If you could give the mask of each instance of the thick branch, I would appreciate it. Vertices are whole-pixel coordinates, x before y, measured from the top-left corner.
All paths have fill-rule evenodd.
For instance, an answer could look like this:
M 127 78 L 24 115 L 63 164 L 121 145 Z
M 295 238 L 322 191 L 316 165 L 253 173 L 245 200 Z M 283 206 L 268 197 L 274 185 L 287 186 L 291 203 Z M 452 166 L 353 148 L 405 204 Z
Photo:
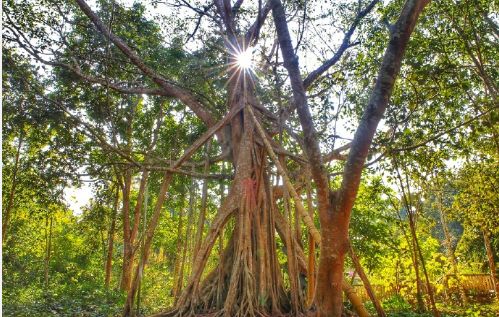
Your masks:
M 112 33 L 92 10 L 84 0 L 75 0 L 81 9 L 93 23 L 98 31 L 116 45 L 130 60 L 136 66 L 149 78 L 163 89 L 166 95 L 178 99 L 188 106 L 199 118 L 209 126 L 215 125 L 215 120 L 202 103 L 194 96 L 190 92 L 171 83 L 148 66 L 144 62 L 123 40 Z
M 394 26 L 391 35 L 376 82 L 369 101 L 354 137 L 344 171 L 340 193 L 340 203 L 339 210 L 347 212 L 349 214 L 354 203 L 357 193 L 361 177 L 361 173 L 371 145 L 377 126 L 385 111 L 395 83 L 395 80 L 400 70 L 402 59 L 411 34 L 416 24 L 418 16 L 430 0 L 408 0 L 405 5 L 398 20 Z
M 254 22 L 246 33 L 245 38 L 245 43 L 248 43 L 248 45 L 255 44 L 258 39 L 261 27 L 262 27 L 268 15 L 272 8 L 271 1 L 267 1 L 264 7 L 259 10 L 257 18 L 255 22 Z
M 329 208 L 329 189 L 327 175 L 322 162 L 320 149 L 310 110 L 307 104 L 305 89 L 300 73 L 297 56 L 295 55 L 288 28 L 285 13 L 280 0 L 273 0 L 273 16 L 278 38 L 284 61 L 284 65 L 288 72 L 291 81 L 294 103 L 296 106 L 302 128 L 303 127 L 305 148 L 311 168 L 313 178 L 317 186 L 317 192 L 319 207 L 319 214 L 325 214 Z

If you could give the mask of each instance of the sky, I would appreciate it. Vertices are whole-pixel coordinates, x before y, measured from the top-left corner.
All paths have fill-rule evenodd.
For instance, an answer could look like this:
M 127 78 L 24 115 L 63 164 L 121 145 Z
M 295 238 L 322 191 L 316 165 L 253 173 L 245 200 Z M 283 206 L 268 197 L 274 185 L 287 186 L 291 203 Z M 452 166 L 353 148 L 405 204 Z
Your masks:
M 81 188 L 73 187 L 65 188 L 64 193 L 65 201 L 67 202 L 74 215 L 81 215 L 82 211 L 82 207 L 88 204 L 93 195 L 92 191 L 87 182 L 83 182 Z

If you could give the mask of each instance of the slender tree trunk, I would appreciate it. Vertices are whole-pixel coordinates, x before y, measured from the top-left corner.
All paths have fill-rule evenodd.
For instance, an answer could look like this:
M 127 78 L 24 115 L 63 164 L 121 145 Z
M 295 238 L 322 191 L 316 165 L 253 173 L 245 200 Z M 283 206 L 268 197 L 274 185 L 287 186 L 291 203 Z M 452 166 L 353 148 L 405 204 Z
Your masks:
M 316 283 L 315 279 L 316 275 L 315 254 L 315 242 L 312 235 L 309 232 L 308 239 L 308 244 L 309 250 L 308 257 L 307 280 L 308 280 L 307 289 L 307 299 L 306 304 L 308 308 L 312 305 L 314 297 Z M 307 205 L 310 217 L 313 219 L 314 215 L 313 203 L 312 198 L 312 190 L 309 178 L 307 176 Z
M 416 229 L 415 216 L 412 210 L 412 204 L 408 203 L 406 206 L 408 211 L 409 216 L 409 220 L 412 238 L 413 238 L 413 245 L 416 258 L 419 256 L 419 258 L 425 278 L 427 290 L 433 314 L 435 317 L 439 317 L 440 313 L 436 307 L 433 290 L 426 268 L 425 262 L 417 237 Z M 407 195 L 410 197 L 410 190 Z M 410 186 L 407 186 L 408 191 Z
M 456 279 L 462 303 L 465 307 L 468 303 L 468 300 L 462 282 L 459 272 L 457 262 L 452 246 L 452 238 L 448 226 L 446 217 L 445 212 L 443 208 L 442 197 L 441 191 L 438 196 L 439 204 L 439 209 L 441 222 L 444 234 L 445 245 L 452 269 L 454 275 Z
M 425 260 L 422 253 L 416 233 L 416 222 L 415 215 L 412 210 L 413 206 L 412 199 L 409 182 L 409 178 L 406 172 L 405 177 L 407 193 L 407 198 L 406 202 L 408 202 L 407 206 L 408 210 L 410 223 L 411 227 L 411 231 L 413 235 L 416 248 L 418 254 L 421 261 L 421 264 L 425 278 L 427 289 L 428 294 L 433 314 L 436 317 L 440 317 L 440 313 L 436 306 L 433 287 L 430 281 L 426 267 Z M 418 211 L 415 208 L 414 212 Z
M 418 308 L 419 311 L 424 310 L 424 305 L 421 294 L 422 284 L 419 277 L 419 263 L 421 264 L 426 281 L 426 286 L 430 301 L 431 307 L 435 316 L 438 317 L 439 313 L 435 305 L 433 294 L 433 290 L 427 274 L 423 256 L 419 246 L 416 227 L 416 210 L 412 203 L 410 187 L 409 181 L 407 173 L 405 173 L 405 185 L 396 160 L 394 157 L 393 162 L 397 175 L 402 193 L 402 200 L 408 216 L 413 254 L 413 261 L 416 275 Z
M 150 249 L 156 228 L 158 224 L 161 212 L 166 196 L 169 187 L 173 176 L 171 172 L 166 172 L 163 177 L 163 179 L 151 220 L 147 226 L 147 230 L 144 237 L 144 244 L 139 261 L 134 274 L 130 289 L 128 292 L 124 310 L 122 317 L 129 317 L 134 315 L 133 310 L 133 305 L 140 281 L 142 277 L 144 268 L 147 263 Z
M 9 197 L 7 207 L 3 213 L 2 234 L 2 242 L 5 242 L 6 235 L 9 228 L 9 224 L 13 207 L 14 201 L 15 192 L 17 184 L 17 176 L 19 167 L 20 151 L 23 141 L 23 136 L 24 134 L 22 129 L 19 136 L 18 144 L 15 156 L 15 161 L 13 171 L 12 182 L 11 187 L 9 193 Z
M 142 215 L 143 222 L 142 231 L 142 236 L 144 237 L 146 236 L 147 214 L 148 205 L 149 197 L 149 187 L 147 183 L 146 186 L 144 196 L 144 205 Z M 144 279 L 144 272 L 142 276 L 137 283 L 138 283 L 137 300 L 136 308 L 137 314 L 141 315 L 140 314 L 141 294 L 142 283 Z M 143 253 L 144 249 L 144 243 L 145 243 L 144 239 L 141 239 L 141 250 Z M 142 273 L 144 269 L 142 268 L 141 267 Z M 140 266 L 140 264 L 144 265 L 143 263 L 139 263 Z
M 145 193 L 148 182 L 149 172 L 145 169 L 142 170 L 141 178 L 137 200 L 134 210 L 134 219 L 133 226 L 130 233 L 130 240 L 132 247 L 137 248 L 137 246 L 134 246 L 137 235 L 139 230 L 140 220 L 142 213 L 143 208 L 142 207 L 144 200 Z
M 343 281 L 342 288 L 346 296 L 351 303 L 359 317 L 370 317 L 369 313 L 363 304 L 360 297 L 356 295 L 355 289 L 349 284 L 345 281 Z
M 414 236 L 411 231 L 410 238 L 407 233 L 405 227 L 400 211 L 397 206 L 393 204 L 394 208 L 398 210 L 398 217 L 400 221 L 400 227 L 406 240 L 409 250 L 411 254 L 411 260 L 415 271 L 416 281 L 416 293 L 417 307 L 417 311 L 421 313 L 425 311 L 425 307 L 423 299 L 422 290 L 422 282 L 420 277 L 418 257 L 416 251 L 416 246 Z M 398 268 L 400 265 L 400 261 L 398 258 L 397 263 L 397 292 L 400 293 L 399 277 L 399 273 Z M 406 200 L 405 194 L 403 194 L 404 205 L 407 205 Z
M 488 261 L 489 264 L 490 274 L 492 281 L 497 300 L 499 300 L 499 286 L 496 277 L 496 269 L 493 250 L 492 249 L 490 241 L 489 234 L 486 229 L 482 229 L 482 235 L 483 233 L 485 247 Z
M 223 301 L 222 296 L 224 285 L 224 257 L 223 258 L 224 252 L 224 230 L 221 228 L 218 240 L 219 242 L 219 248 L 218 252 L 219 258 L 218 277 L 217 281 L 216 304 L 216 309 L 221 309 L 223 306 Z M 225 185 L 222 179 L 220 182 L 220 201 L 224 201 L 225 197 Z M 222 163 L 222 173 L 225 172 L 225 163 Z M 196 253 L 196 258 L 198 255 Z
M 187 231 L 189 230 L 186 230 L 186 235 L 182 240 L 182 244 L 180 249 L 179 250 L 181 255 L 179 261 L 179 268 L 177 277 L 176 294 L 177 294 L 181 293 L 183 288 L 184 282 L 184 272 L 186 264 L 187 251 L 188 247 L 187 240 Z M 187 228 L 189 227 L 187 224 Z
M 302 236 L 301 227 L 301 218 L 297 208 L 294 208 L 294 223 L 296 240 L 300 247 L 303 248 Z
M 123 228 L 124 252 L 122 272 L 121 289 L 125 291 L 129 291 L 131 283 L 134 260 L 134 235 L 135 228 L 133 229 L 130 220 L 131 207 L 130 203 L 132 187 L 133 170 L 130 167 L 125 170 L 124 176 L 123 197 Z M 135 112 L 136 107 L 142 98 L 139 98 L 135 107 L 131 107 L 129 111 L 125 116 L 126 120 L 125 143 L 126 152 L 129 156 L 132 152 L 133 145 L 132 142 L 132 131 Z M 135 226 L 137 222 L 134 221 L 133 225 Z
M 383 309 L 379 301 L 363 268 L 361 265 L 360 261 L 355 253 L 351 244 L 350 245 L 350 256 L 354 265 L 355 269 L 357 273 L 361 279 L 366 290 L 368 295 L 370 298 L 376 310 L 379 317 L 386 317 L 386 314 Z
M 119 202 L 119 187 L 120 186 L 116 185 L 116 191 L 114 203 L 113 207 L 113 211 L 108 237 L 108 246 L 106 262 L 105 267 L 105 286 L 107 290 L 110 285 L 112 273 L 112 262 L 114 246 L 114 241 L 116 222 L 118 208 Z
M 422 267 L 426 282 L 428 294 L 429 295 L 430 303 L 432 308 L 433 314 L 436 317 L 440 317 L 440 313 L 437 308 L 436 306 L 434 294 L 434 290 L 430 281 L 426 266 L 421 249 L 419 245 L 419 243 L 416 239 L 418 253 L 421 260 Z
M 179 284 L 179 276 L 180 268 L 182 260 L 182 251 L 183 241 L 182 237 L 183 227 L 184 209 L 181 207 L 178 217 L 177 235 L 176 250 L 179 251 L 176 255 L 175 260 L 173 279 L 173 296 L 176 302 L 180 293 Z
M 122 212 L 123 216 L 123 244 L 124 246 L 121 285 L 120 286 L 123 291 L 128 291 L 130 287 L 132 270 L 133 262 L 133 247 L 130 235 L 131 235 L 130 224 L 130 197 L 132 178 L 132 174 L 130 170 L 127 170 L 124 175 L 123 200 Z
M 134 216 L 133 227 L 130 221 L 130 199 L 132 183 L 132 174 L 129 169 L 125 174 L 125 183 L 123 196 L 124 238 L 124 258 L 123 263 L 122 286 L 123 290 L 129 291 L 132 278 L 136 247 L 135 244 L 135 240 L 137 236 L 140 222 L 140 219 L 144 194 L 148 179 L 148 170 L 143 169 L 141 176 L 141 178 L 137 200 L 134 210 Z
M 184 272 L 186 271 L 188 254 L 190 250 L 189 245 L 189 241 L 191 241 L 191 235 L 193 223 L 194 214 L 195 194 L 196 196 L 195 189 L 195 181 L 191 179 L 191 184 L 189 192 L 189 204 L 187 218 L 187 224 L 185 238 L 183 239 L 182 254 L 181 262 L 178 277 L 178 281 L 177 279 L 178 284 L 177 288 L 178 292 L 181 292 L 183 287 L 184 281 Z
M 201 202 L 201 206 L 199 216 L 194 248 L 193 259 L 196 257 L 200 246 L 203 234 L 206 215 L 207 204 L 208 192 L 208 179 L 205 179 L 203 182 Z M 205 163 L 203 171 L 204 174 L 207 174 L 209 169 L 209 154 L 211 147 L 211 142 L 207 142 L 205 149 L 206 153 L 205 154 Z
M 297 240 L 292 238 L 292 234 L 293 236 L 292 223 L 293 223 L 291 213 L 289 194 L 287 190 L 288 189 L 284 189 L 283 201 L 284 213 L 284 217 L 287 218 L 290 227 L 288 232 L 285 236 L 285 244 L 287 251 L 288 263 L 288 273 L 290 284 L 291 301 L 294 314 L 299 314 L 301 304 L 299 299 L 298 272 L 296 264 L 296 256 L 294 250 L 295 246 L 293 242 Z
M 46 221 L 45 233 L 46 237 L 46 251 L 44 267 L 44 273 L 45 287 L 48 288 L 49 284 L 50 258 L 51 260 L 52 239 L 53 219 L 52 215 L 48 216 L 47 214 Z
M 412 251 L 413 262 L 416 278 L 417 296 L 418 312 L 425 312 L 425 305 L 423 299 L 423 292 L 422 281 L 420 275 L 420 270 L 419 266 L 420 262 L 418 254 L 418 247 L 416 231 L 414 221 L 411 215 L 409 215 L 409 227 L 410 227 Z

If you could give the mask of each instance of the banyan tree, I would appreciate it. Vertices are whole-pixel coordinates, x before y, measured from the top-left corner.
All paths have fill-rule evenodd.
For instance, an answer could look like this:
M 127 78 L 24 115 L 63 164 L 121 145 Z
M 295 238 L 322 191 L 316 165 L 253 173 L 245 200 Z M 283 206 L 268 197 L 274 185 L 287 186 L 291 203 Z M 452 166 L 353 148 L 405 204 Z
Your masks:
M 353 139 L 345 145 L 326 151 L 313 118 L 315 114 L 308 101 L 309 95 L 355 44 L 353 37 L 362 22 L 379 5 L 378 0 L 356 2 L 355 14 L 347 20 L 341 42 L 315 70 L 305 72 L 298 54 L 307 47 L 301 45 L 305 23 L 298 22 L 307 19 L 307 1 L 247 1 L 213 0 L 202 4 L 192 1 L 173 1 L 177 6 L 190 9 L 198 17 L 193 36 L 203 19 L 207 21 L 203 28 L 219 37 L 226 63 L 222 67 L 227 79 L 225 86 L 212 89 L 223 89 L 223 106 L 213 112 L 213 101 L 158 71 L 151 60 L 135 49 L 125 38 L 115 35 L 112 25 L 83 0 L 75 0 L 78 7 L 94 28 L 87 32 L 95 32 L 108 43 L 119 50 L 122 58 L 132 65 L 148 85 L 139 87 L 112 80 L 109 74 L 91 75 L 68 59 L 48 59 L 24 43 L 25 50 L 40 62 L 73 74 L 74 78 L 119 93 L 163 96 L 187 106 L 206 127 L 206 131 L 167 166 L 163 169 L 164 173 L 152 216 L 148 223 L 137 260 L 128 262 L 127 298 L 124 316 L 131 316 L 141 278 L 146 267 L 153 239 L 173 177 L 203 146 L 216 144 L 221 152 L 217 157 L 205 160 L 210 164 L 225 163 L 225 172 L 231 176 L 230 186 L 205 234 L 197 234 L 190 275 L 176 300 L 175 307 L 156 316 L 191 316 L 212 314 L 216 316 L 269 316 L 292 315 L 338 316 L 342 314 L 344 291 L 360 315 L 366 314 L 344 279 L 344 261 L 349 249 L 348 231 L 351 212 L 375 132 L 388 104 L 410 38 L 420 14 L 430 0 L 407 0 L 386 30 L 389 39 Z M 269 58 L 268 65 L 285 80 L 279 83 L 278 98 L 269 98 L 250 60 L 252 51 L 257 46 Z M 217 240 L 230 221 L 231 229 L 215 268 L 208 268 L 207 264 Z M 343 160 L 340 182 L 332 182 L 326 164 L 333 160 Z M 138 211 L 143 200 L 147 175 L 147 165 L 134 162 L 143 172 L 138 198 Z M 283 143 L 283 133 L 296 143 L 295 151 L 290 151 Z M 133 242 L 138 232 L 134 228 L 128 251 L 133 254 Z M 291 129 L 287 123 L 291 120 L 298 122 L 297 129 Z M 285 265 L 281 265 L 278 256 L 281 252 L 286 258 Z M 199 222 L 200 233 L 206 224 L 203 217 Z M 306 245 L 302 241 L 302 228 L 308 238 Z M 329 16 L 327 21 L 335 20 L 335 16 Z M 315 257 L 318 253 L 319 258 L 316 266 Z M 323 24 L 314 27 L 328 28 Z

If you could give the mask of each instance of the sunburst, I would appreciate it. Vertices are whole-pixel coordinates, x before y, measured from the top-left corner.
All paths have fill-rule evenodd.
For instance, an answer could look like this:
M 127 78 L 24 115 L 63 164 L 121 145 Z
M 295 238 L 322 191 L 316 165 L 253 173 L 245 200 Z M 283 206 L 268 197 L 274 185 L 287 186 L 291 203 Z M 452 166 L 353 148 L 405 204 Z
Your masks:
M 255 62 L 255 47 L 246 46 L 245 43 L 238 43 L 236 44 L 229 44 L 230 49 L 231 61 L 228 66 L 228 71 L 231 75 L 230 74 L 229 82 L 235 82 L 237 86 L 242 80 L 244 87 L 249 83 L 254 84 L 255 70 L 256 63 Z
M 237 67 L 245 71 L 249 71 L 253 70 L 254 65 L 253 48 L 250 47 L 243 51 L 237 52 L 235 56 L 236 57 L 236 61 Z

